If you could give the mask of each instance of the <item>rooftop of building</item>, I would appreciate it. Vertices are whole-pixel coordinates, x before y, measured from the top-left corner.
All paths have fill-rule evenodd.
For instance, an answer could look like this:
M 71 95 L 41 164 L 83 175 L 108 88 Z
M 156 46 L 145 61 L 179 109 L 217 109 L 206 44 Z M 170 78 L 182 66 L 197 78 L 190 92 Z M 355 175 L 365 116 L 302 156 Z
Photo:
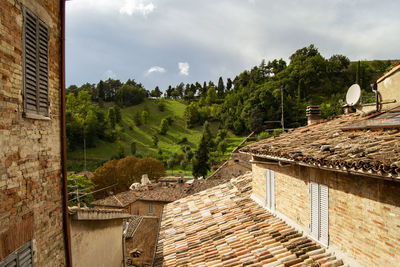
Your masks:
M 130 190 L 113 195 L 110 196 L 103 199 L 97 200 L 91 203 L 96 206 L 102 206 L 119 208 L 123 208 L 132 203 L 139 200 L 149 201 L 172 202 L 179 199 L 225 182 L 229 180 L 226 179 L 194 179 L 191 184 L 182 185 L 178 184 L 174 186 L 163 187 L 161 183 L 146 185 L 148 186 L 143 186 L 138 190 Z
M 164 207 L 154 266 L 260 266 L 267 263 L 286 265 L 304 264 L 308 265 L 329 263 L 338 266 L 343 264 L 342 260 L 335 257 L 315 242 L 300 233 L 280 219 L 267 211 L 250 199 L 251 187 L 251 174 L 246 174 L 232 180 L 168 204 Z
M 78 207 L 74 206 L 76 207 L 69 207 L 68 209 L 68 213 L 73 220 L 103 220 L 122 219 L 126 219 L 131 217 L 132 215 L 126 213 L 126 211 L 119 209 L 109 209 L 105 210 L 88 208 L 82 208 Z
M 308 126 L 300 127 L 275 137 L 265 139 L 242 148 L 240 152 L 251 154 L 257 159 L 274 160 L 309 166 L 349 172 L 393 179 L 400 180 L 400 108 L 383 113 L 377 113 L 366 116 L 356 113 L 339 116 L 333 119 L 321 121 Z

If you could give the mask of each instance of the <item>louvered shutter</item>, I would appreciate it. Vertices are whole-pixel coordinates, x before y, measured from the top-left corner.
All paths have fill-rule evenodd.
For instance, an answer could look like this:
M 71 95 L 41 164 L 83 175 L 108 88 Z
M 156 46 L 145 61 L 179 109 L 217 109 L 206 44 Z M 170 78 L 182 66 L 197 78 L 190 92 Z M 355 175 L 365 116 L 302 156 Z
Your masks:
M 270 209 L 273 211 L 275 211 L 275 173 L 272 169 L 270 172 L 270 190 L 271 202 Z
M 24 25 L 24 112 L 48 116 L 48 28 L 37 16 L 25 8 L 24 11 L 25 16 Z
M 270 170 L 268 169 L 266 169 L 266 207 L 269 208 L 270 208 Z
M 317 183 L 311 182 L 310 185 L 310 191 L 311 205 L 310 209 L 311 213 L 310 217 L 310 224 L 311 236 L 317 240 L 319 239 L 319 187 Z
M 33 256 L 32 249 L 32 242 L 30 241 L 24 245 L 17 250 L 15 251 L 2 261 L 0 263 L 0 267 L 33 267 L 33 259 L 32 254 Z
M 320 184 L 319 187 L 319 194 L 320 192 L 319 201 L 320 223 L 320 228 L 319 239 L 321 243 L 327 246 L 328 246 L 329 238 L 329 231 L 328 233 L 329 225 L 329 192 L 328 187 L 329 186 Z

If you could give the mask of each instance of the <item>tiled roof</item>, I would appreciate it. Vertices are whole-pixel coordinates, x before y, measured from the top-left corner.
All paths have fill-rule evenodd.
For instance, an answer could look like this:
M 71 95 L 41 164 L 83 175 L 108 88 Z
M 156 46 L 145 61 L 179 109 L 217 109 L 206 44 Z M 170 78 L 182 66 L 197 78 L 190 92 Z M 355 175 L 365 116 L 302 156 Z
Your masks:
M 178 185 L 175 187 L 158 187 L 151 189 L 153 190 L 148 190 L 142 191 L 140 196 L 139 198 L 140 200 L 155 201 L 171 202 L 186 196 L 186 189 L 184 186 Z
M 241 153 L 248 153 L 258 157 L 276 160 L 287 160 L 296 163 L 303 163 L 308 165 L 352 172 L 356 173 L 387 177 L 393 179 L 400 179 L 400 127 L 389 129 L 382 129 L 368 130 L 370 129 L 342 131 L 343 127 L 369 118 L 353 113 L 347 115 L 343 115 L 331 120 L 325 121 L 296 129 L 278 136 L 266 139 L 247 146 L 241 149 Z
M 126 211 L 119 209 L 109 209 L 105 210 L 99 209 L 85 208 L 81 208 L 74 206 L 76 207 L 68 207 L 68 213 L 74 221 L 75 220 L 102 220 L 123 219 L 130 218 L 131 216 L 130 214 L 126 213 Z
M 315 242 L 301 234 L 289 226 L 285 222 L 268 212 L 250 199 L 250 185 L 251 173 L 244 176 L 168 204 L 164 208 L 154 266 L 260 266 L 267 264 L 286 266 L 299 266 L 328 263 L 338 266 L 343 264 L 342 260 L 336 258 Z
M 130 190 L 128 191 L 122 192 L 115 195 L 110 196 L 103 199 L 97 200 L 91 203 L 92 204 L 97 206 L 101 206 L 118 207 L 122 208 L 132 203 L 138 199 L 140 195 L 140 192 Z
M 130 190 L 95 201 L 90 204 L 97 206 L 102 206 L 123 208 L 132 203 L 138 200 L 153 201 L 171 202 L 176 200 L 206 189 L 217 185 L 223 183 L 227 181 L 227 179 L 195 179 L 189 188 L 179 184 L 174 187 L 163 187 L 159 184 L 152 185 L 153 190 L 143 189 L 140 191 Z
M 126 238 L 132 238 L 135 231 L 139 225 L 143 218 L 143 216 L 137 215 L 131 215 L 133 216 L 129 219 L 127 220 L 128 224 L 126 232 Z

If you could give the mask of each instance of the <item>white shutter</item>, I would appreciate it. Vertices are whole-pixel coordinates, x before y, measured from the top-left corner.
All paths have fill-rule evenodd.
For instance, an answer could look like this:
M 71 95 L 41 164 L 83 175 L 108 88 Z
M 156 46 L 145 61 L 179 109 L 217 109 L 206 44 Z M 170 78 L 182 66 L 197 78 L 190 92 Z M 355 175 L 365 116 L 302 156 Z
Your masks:
M 266 169 L 266 207 L 269 208 L 270 206 L 270 170 L 268 169 Z
M 318 184 L 314 182 L 310 182 L 310 200 L 311 205 L 310 210 L 311 215 L 310 216 L 310 226 L 311 236 L 317 240 L 319 239 L 319 188 Z
M 328 246 L 329 238 L 329 234 L 328 230 L 329 226 L 329 190 L 327 185 L 324 185 L 320 184 L 319 187 L 319 194 L 320 192 L 319 200 L 320 224 L 320 228 L 319 239 L 321 243 L 327 246 Z
M 271 188 L 270 192 L 271 200 L 270 204 L 271 202 L 271 207 L 270 207 L 272 211 L 275 211 L 275 175 L 274 171 L 271 170 L 270 173 L 270 190 Z

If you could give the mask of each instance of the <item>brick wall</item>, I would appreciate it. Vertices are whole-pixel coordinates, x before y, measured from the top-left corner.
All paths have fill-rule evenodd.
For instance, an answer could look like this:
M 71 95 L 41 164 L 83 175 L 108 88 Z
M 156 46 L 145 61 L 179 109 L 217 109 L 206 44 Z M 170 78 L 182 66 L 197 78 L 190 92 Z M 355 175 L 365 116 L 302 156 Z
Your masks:
M 0 235 L 9 237 L 0 239 L 2 249 L 7 247 L 7 253 L 29 240 L 33 238 L 34 256 L 35 266 L 65 266 L 65 257 L 62 226 L 62 192 L 60 145 L 60 52 L 60 0 L 0 0 L 0 7 L 0 175 Z M 22 116 L 23 109 L 22 96 L 23 85 L 22 80 L 22 40 L 23 20 L 21 7 L 20 3 L 27 7 L 44 21 L 50 27 L 49 54 L 49 86 L 50 120 L 41 120 L 27 119 Z M 33 219 L 32 229 L 27 229 L 23 221 Z M 16 237 L 19 231 L 27 232 L 21 237 Z M 0 259 L 6 257 L 0 253 Z
M 310 181 L 328 185 L 329 189 L 329 224 L 330 246 L 338 248 L 347 255 L 355 259 L 360 263 L 366 266 L 396 266 L 400 259 L 400 183 L 372 178 L 351 175 L 305 167 L 296 166 L 282 167 L 275 165 L 268 165 L 269 169 L 275 170 L 276 210 L 289 218 L 303 228 L 308 229 L 310 221 L 310 208 L 309 185 Z M 253 194 L 259 199 L 265 199 L 265 171 L 266 165 L 253 164 Z

